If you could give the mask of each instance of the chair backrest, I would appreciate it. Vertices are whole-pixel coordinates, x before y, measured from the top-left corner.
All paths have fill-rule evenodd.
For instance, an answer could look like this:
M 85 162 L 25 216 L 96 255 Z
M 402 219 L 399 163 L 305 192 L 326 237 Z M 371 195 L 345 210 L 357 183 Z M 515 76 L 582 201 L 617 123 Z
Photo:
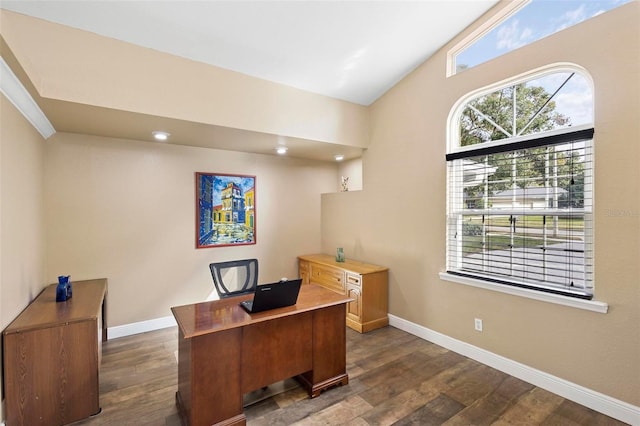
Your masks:
M 253 293 L 257 285 L 258 279 L 258 263 L 257 259 L 244 259 L 231 261 L 212 263 L 209 265 L 216 290 L 220 298 L 224 298 L 249 293 Z

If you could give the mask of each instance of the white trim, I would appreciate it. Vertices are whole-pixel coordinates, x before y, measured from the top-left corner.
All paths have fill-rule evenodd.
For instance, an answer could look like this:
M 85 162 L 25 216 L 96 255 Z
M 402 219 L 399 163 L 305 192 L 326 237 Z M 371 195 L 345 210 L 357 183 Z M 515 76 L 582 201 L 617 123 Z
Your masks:
M 593 79 L 590 73 L 582 66 L 569 62 L 554 62 L 504 79 L 479 88 L 465 94 L 455 102 L 449 113 L 447 120 L 447 153 L 457 152 L 460 148 L 459 132 L 460 118 L 466 104 L 480 97 L 508 87 L 538 79 L 544 76 L 566 72 L 572 72 L 577 73 L 590 84 L 591 95 L 595 95 L 595 87 Z M 557 129 L 541 134 L 541 137 L 556 133 L 561 133 L 586 128 L 594 127 L 595 123 L 594 117 L 592 115 L 592 122 L 573 127 L 568 127 Z M 508 138 L 512 141 L 517 138 L 527 139 L 527 135 L 520 137 Z M 478 144 L 470 146 L 467 150 L 471 149 L 478 146 Z M 481 145 L 486 146 L 486 142 Z M 532 138 L 533 134 L 528 136 Z
M 439 277 L 443 280 L 485 289 L 536 300 L 551 303 L 587 310 L 600 313 L 608 313 L 608 303 L 599 301 L 581 299 L 577 298 L 538 291 L 529 289 L 489 282 L 484 280 L 450 274 L 446 272 L 440 272 Z
M 621 421 L 634 425 L 640 425 L 640 407 L 636 406 L 536 369 L 448 336 L 393 315 L 389 314 L 389 324 L 397 328 L 477 361 L 568 399 Z
M 7 98 L 23 115 L 45 139 L 53 135 L 56 131 L 43 112 L 2 57 L 0 57 L 0 90 Z
M 127 324 L 121 326 L 109 327 L 107 331 L 108 340 L 110 340 L 118 338 L 161 329 L 176 326 L 177 324 L 173 316 L 169 316 L 165 317 L 150 320 Z

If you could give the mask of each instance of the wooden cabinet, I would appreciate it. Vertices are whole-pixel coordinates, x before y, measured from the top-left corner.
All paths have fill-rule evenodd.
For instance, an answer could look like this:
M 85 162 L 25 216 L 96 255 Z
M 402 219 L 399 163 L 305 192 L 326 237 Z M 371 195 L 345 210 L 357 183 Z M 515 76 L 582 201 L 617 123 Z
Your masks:
M 106 340 L 105 306 L 107 289 L 107 279 L 72 282 L 74 296 L 66 302 L 56 302 L 56 284 L 46 287 L 3 332 L 4 363 L 3 368 L 6 421 L 8 426 L 25 425 L 64 425 L 96 414 L 100 411 L 99 396 L 99 372 L 102 342 Z
M 298 256 L 299 268 L 299 275 L 304 284 L 314 283 L 347 296 L 354 300 L 347 304 L 346 322 L 347 326 L 362 333 L 388 325 L 388 268 L 376 265 L 368 264 L 348 259 L 344 262 L 336 262 L 334 256 L 322 254 Z

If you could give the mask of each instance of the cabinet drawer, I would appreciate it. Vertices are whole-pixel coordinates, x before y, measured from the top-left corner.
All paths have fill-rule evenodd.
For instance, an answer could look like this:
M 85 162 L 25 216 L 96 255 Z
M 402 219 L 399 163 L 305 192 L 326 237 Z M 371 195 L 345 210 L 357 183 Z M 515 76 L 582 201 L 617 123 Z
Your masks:
M 361 287 L 362 278 L 360 274 L 356 274 L 351 272 L 346 272 L 346 284 L 354 286 Z
M 322 265 L 312 264 L 311 267 L 311 281 L 330 289 L 341 293 L 345 293 L 344 278 L 344 273 L 342 270 Z

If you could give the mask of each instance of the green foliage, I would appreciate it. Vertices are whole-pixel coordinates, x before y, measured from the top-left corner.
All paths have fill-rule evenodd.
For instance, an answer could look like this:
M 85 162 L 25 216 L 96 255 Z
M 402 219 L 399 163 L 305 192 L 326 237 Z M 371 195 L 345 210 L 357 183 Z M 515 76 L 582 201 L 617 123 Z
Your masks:
M 465 146 L 522 135 L 533 134 L 568 126 L 571 120 L 555 110 L 556 106 L 555 101 L 549 101 L 550 95 L 543 87 L 528 86 L 523 83 L 482 96 L 470 102 L 463 112 L 460 121 L 460 144 Z M 465 188 L 466 205 L 471 208 L 488 208 L 484 205 L 486 198 L 484 192 L 488 189 L 489 196 L 498 192 L 516 187 L 521 188 L 545 185 L 544 177 L 551 174 L 547 168 L 557 167 L 557 185 L 568 192 L 560 197 L 558 207 L 583 207 L 584 191 L 584 164 L 576 151 L 556 152 L 551 148 L 543 147 L 528 150 L 494 154 L 484 157 L 469 158 L 469 160 L 481 164 L 487 163 L 496 169 L 489 177 L 488 188 L 484 184 Z M 516 169 L 516 182 L 512 180 L 514 164 Z
M 461 145 L 466 146 L 494 140 L 502 139 L 522 134 L 533 134 L 569 125 L 570 119 L 555 111 L 556 106 L 554 101 L 547 102 L 550 96 L 544 88 L 527 86 L 523 83 L 493 92 L 471 101 L 462 113 L 460 131 Z M 534 115 L 541 109 L 543 110 L 536 116 Z M 515 96 L 515 112 L 514 109 L 514 94 Z

